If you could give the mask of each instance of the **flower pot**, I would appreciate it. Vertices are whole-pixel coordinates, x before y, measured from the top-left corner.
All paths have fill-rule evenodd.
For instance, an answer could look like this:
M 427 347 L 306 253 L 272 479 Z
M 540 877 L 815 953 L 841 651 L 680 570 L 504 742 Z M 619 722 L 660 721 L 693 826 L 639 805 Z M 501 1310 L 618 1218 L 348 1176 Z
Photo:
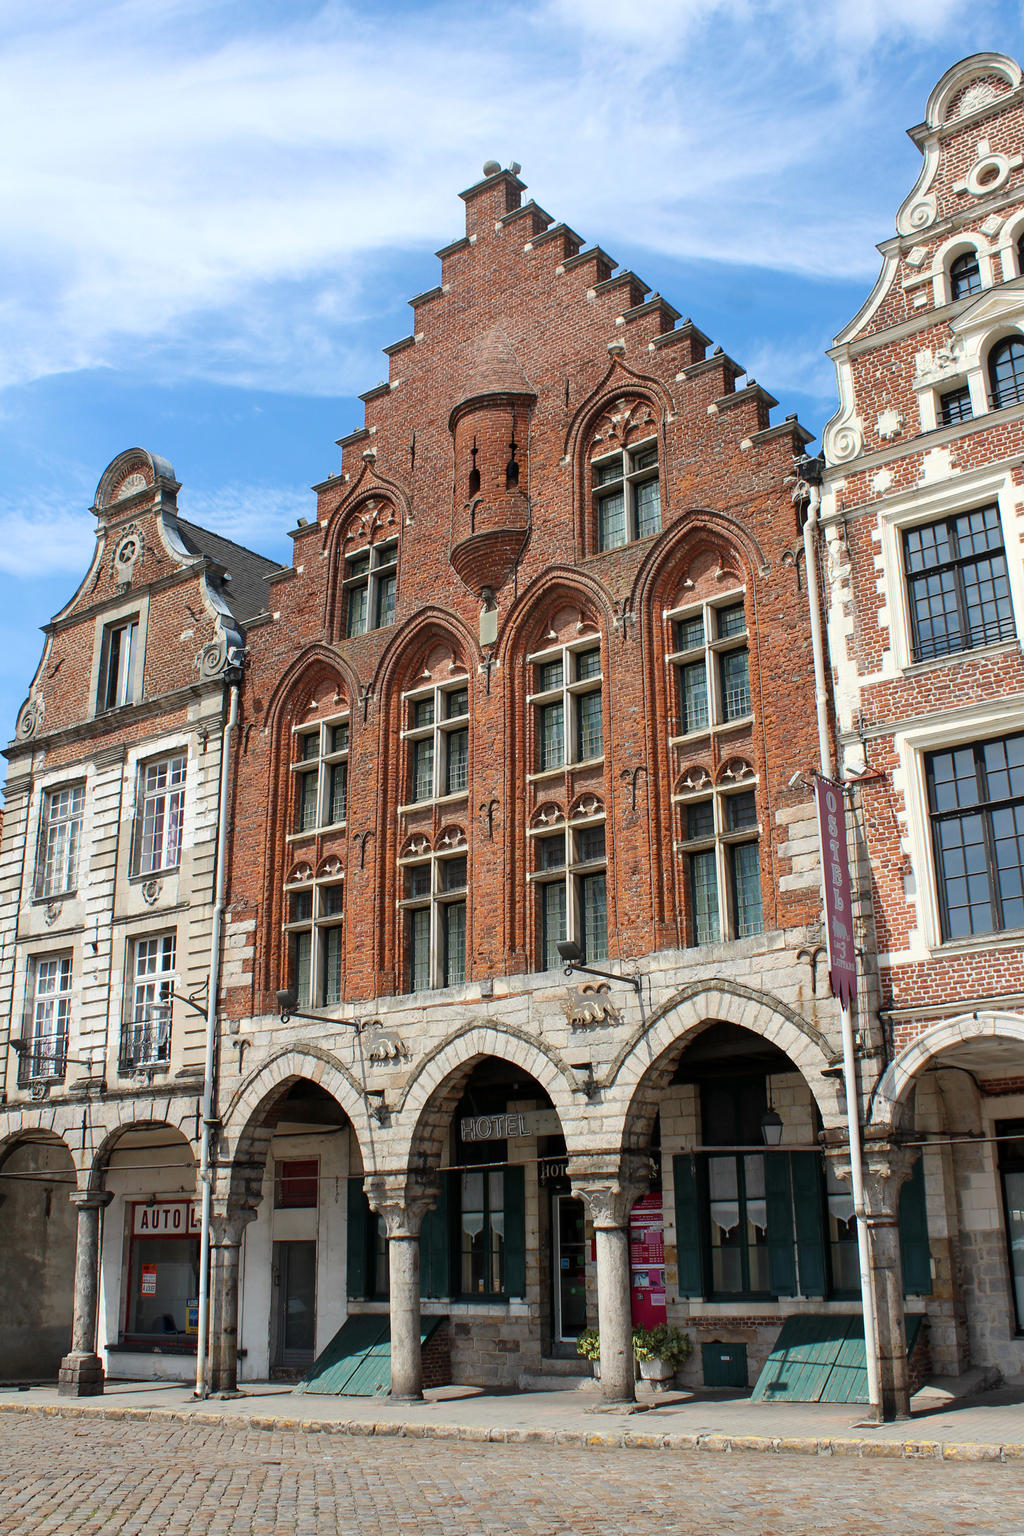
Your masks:
M 671 1380 L 675 1374 L 675 1368 L 667 1361 L 657 1358 L 639 1361 L 641 1379 L 655 1383 L 665 1383 Z

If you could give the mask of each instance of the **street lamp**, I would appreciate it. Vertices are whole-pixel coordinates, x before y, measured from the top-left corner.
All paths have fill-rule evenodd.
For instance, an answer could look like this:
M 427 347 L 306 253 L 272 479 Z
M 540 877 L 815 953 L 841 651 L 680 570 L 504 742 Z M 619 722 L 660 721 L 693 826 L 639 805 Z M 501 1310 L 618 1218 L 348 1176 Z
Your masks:
M 574 972 L 582 972 L 625 984 L 631 985 L 639 996 L 641 989 L 641 979 L 637 976 L 621 975 L 597 968 L 583 963 L 583 952 L 579 943 L 573 940 L 562 940 L 555 944 L 560 957 L 565 962 L 565 974 L 571 977 Z

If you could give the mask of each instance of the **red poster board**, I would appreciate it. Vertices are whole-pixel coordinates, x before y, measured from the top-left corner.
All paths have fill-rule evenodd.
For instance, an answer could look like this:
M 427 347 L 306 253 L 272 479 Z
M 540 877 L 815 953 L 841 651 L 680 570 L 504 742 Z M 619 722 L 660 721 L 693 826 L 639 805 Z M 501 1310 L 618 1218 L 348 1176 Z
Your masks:
M 630 1218 L 630 1247 L 632 1322 L 637 1327 L 652 1328 L 666 1321 L 666 1304 L 664 1258 L 663 1200 L 661 1192 L 651 1192 L 634 1205 Z
M 155 1296 L 157 1289 L 157 1264 L 142 1264 L 141 1269 L 141 1295 L 146 1296 Z

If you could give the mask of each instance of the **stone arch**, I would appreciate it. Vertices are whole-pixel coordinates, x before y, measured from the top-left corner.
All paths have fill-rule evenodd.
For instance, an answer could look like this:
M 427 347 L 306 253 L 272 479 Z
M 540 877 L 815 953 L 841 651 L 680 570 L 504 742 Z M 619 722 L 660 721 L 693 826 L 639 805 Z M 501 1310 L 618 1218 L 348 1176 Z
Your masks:
M 1018 1042 L 1024 1052 L 1024 1014 L 992 1010 L 960 1015 L 937 1024 L 926 1030 L 896 1056 L 882 1076 L 874 1093 L 870 1119 L 872 1124 L 897 1129 L 909 1115 L 913 1088 L 930 1062 L 942 1052 L 970 1041 L 1004 1040 Z
M 196 1100 L 191 1097 L 176 1104 L 169 1098 L 153 1102 L 151 1114 L 144 1113 L 138 1100 L 127 1102 L 116 1111 L 114 1123 L 101 1128 L 99 1138 L 94 1145 L 89 1164 L 87 1182 L 90 1189 L 99 1190 L 104 1188 L 110 1156 L 123 1136 L 130 1133 L 167 1129 L 176 1133 L 188 1149 L 197 1168 L 199 1160 L 198 1144 L 192 1133 L 196 1123 Z
M 624 1150 L 638 1150 L 646 1145 L 654 1118 L 657 1093 L 668 1084 L 677 1063 L 679 1049 L 711 1022 L 728 1022 L 761 1036 L 787 1055 L 803 1076 L 818 1107 L 826 1130 L 846 1124 L 839 1088 L 834 1078 L 822 1076 L 833 1054 L 823 1033 L 778 999 L 733 981 L 718 978 L 685 986 L 644 1021 L 619 1052 L 606 1073 L 602 1086 L 614 1105 L 616 1129 L 606 1136 L 609 1145 L 620 1144 Z
M 684 567 L 698 555 L 710 550 L 720 558 L 724 575 L 726 551 L 741 565 L 739 579 L 752 579 L 753 574 L 767 570 L 769 561 L 760 543 L 750 530 L 729 514 L 705 508 L 694 508 L 663 532 L 638 570 L 630 600 L 631 609 L 638 613 L 657 612 L 670 601 L 668 589 L 686 579 Z
M 587 554 L 597 552 L 598 537 L 591 493 L 590 464 L 599 454 L 599 444 L 604 441 L 607 453 L 626 449 L 637 443 L 655 438 L 658 448 L 660 507 L 662 524 L 671 511 L 671 484 L 665 471 L 666 459 L 665 424 L 673 409 L 672 397 L 662 381 L 633 371 L 619 358 L 613 358 L 606 376 L 575 413 L 564 438 L 564 453 L 571 466 L 574 512 L 573 521 L 578 547 Z
M 238 1198 L 249 1170 L 254 1163 L 264 1164 L 272 1130 L 262 1124 L 266 1114 L 293 1084 L 306 1079 L 330 1094 L 348 1118 L 366 1170 L 376 1167 L 379 1160 L 373 1123 L 361 1088 L 350 1071 L 327 1050 L 307 1044 L 279 1049 L 250 1073 L 235 1093 L 223 1114 L 219 1161 L 230 1165 L 228 1196 Z
M 391 1151 L 395 1168 L 429 1167 L 439 1161 L 452 1112 L 460 1096 L 465 1078 L 477 1062 L 488 1057 L 502 1059 L 528 1073 L 545 1090 L 558 1114 L 569 1152 L 583 1150 L 584 1130 L 581 1111 L 575 1097 L 579 1092 L 574 1073 L 561 1054 L 521 1030 L 480 1020 L 457 1028 L 424 1057 L 406 1086 L 396 1113 L 398 1129 Z
M 479 644 L 466 625 L 456 616 L 440 608 L 431 606 L 421 610 L 412 621 L 403 626 L 383 652 L 371 685 L 380 705 L 382 715 L 388 711 L 401 687 L 399 680 L 420 651 L 425 654 L 433 644 L 449 644 L 455 655 L 461 656 L 471 679 L 480 659 Z
M 560 605 L 576 606 L 582 617 L 585 613 L 606 644 L 614 614 L 614 604 L 609 591 L 598 579 L 575 568 L 553 566 L 526 589 L 509 610 L 498 646 L 498 656 L 503 666 L 519 662 L 530 650 L 538 648 L 531 644 L 531 623 L 545 610 L 553 610 Z
M 976 102 L 967 94 L 974 84 L 994 77 L 1009 90 L 1015 89 L 1022 81 L 1020 66 L 1008 56 L 993 52 L 986 52 L 973 55 L 958 62 L 945 73 L 933 88 L 929 96 L 926 109 L 926 123 L 929 129 L 939 129 L 949 121 L 966 114 L 977 105 L 986 105 L 988 101 L 996 99 L 997 93 L 993 87 L 990 97 Z
M 90 1152 L 82 1148 L 81 1110 L 76 1119 L 71 1106 L 27 1106 L 20 1108 L 11 1108 L 5 1116 L 4 1129 L 0 1137 L 0 1169 L 13 1147 L 31 1137 L 38 1137 L 64 1146 L 72 1160 L 79 1182 L 83 1182 L 89 1166 Z
M 93 509 L 102 513 L 116 503 L 145 491 L 150 491 L 162 480 L 176 491 L 178 486 L 173 468 L 169 462 L 145 449 L 137 447 L 123 451 L 115 457 L 103 472 L 98 484 Z
M 35 1124 L 26 1116 L 19 1127 L 10 1126 L 0 1140 L 0 1290 L 5 1298 L 0 1318 L 0 1378 L 11 1382 L 55 1377 L 61 1360 L 71 1347 L 77 1224 L 77 1214 L 70 1199 L 80 1180 L 67 1139 L 56 1130 Z

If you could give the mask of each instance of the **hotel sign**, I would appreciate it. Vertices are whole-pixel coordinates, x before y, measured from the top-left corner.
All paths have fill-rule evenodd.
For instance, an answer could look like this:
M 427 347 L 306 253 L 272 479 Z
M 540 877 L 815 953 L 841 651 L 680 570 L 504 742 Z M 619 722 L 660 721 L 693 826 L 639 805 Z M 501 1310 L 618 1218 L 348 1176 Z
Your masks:
M 522 1137 L 560 1133 L 561 1127 L 556 1110 L 552 1109 L 477 1116 L 462 1119 L 460 1123 L 460 1134 L 463 1142 L 516 1139 Z

